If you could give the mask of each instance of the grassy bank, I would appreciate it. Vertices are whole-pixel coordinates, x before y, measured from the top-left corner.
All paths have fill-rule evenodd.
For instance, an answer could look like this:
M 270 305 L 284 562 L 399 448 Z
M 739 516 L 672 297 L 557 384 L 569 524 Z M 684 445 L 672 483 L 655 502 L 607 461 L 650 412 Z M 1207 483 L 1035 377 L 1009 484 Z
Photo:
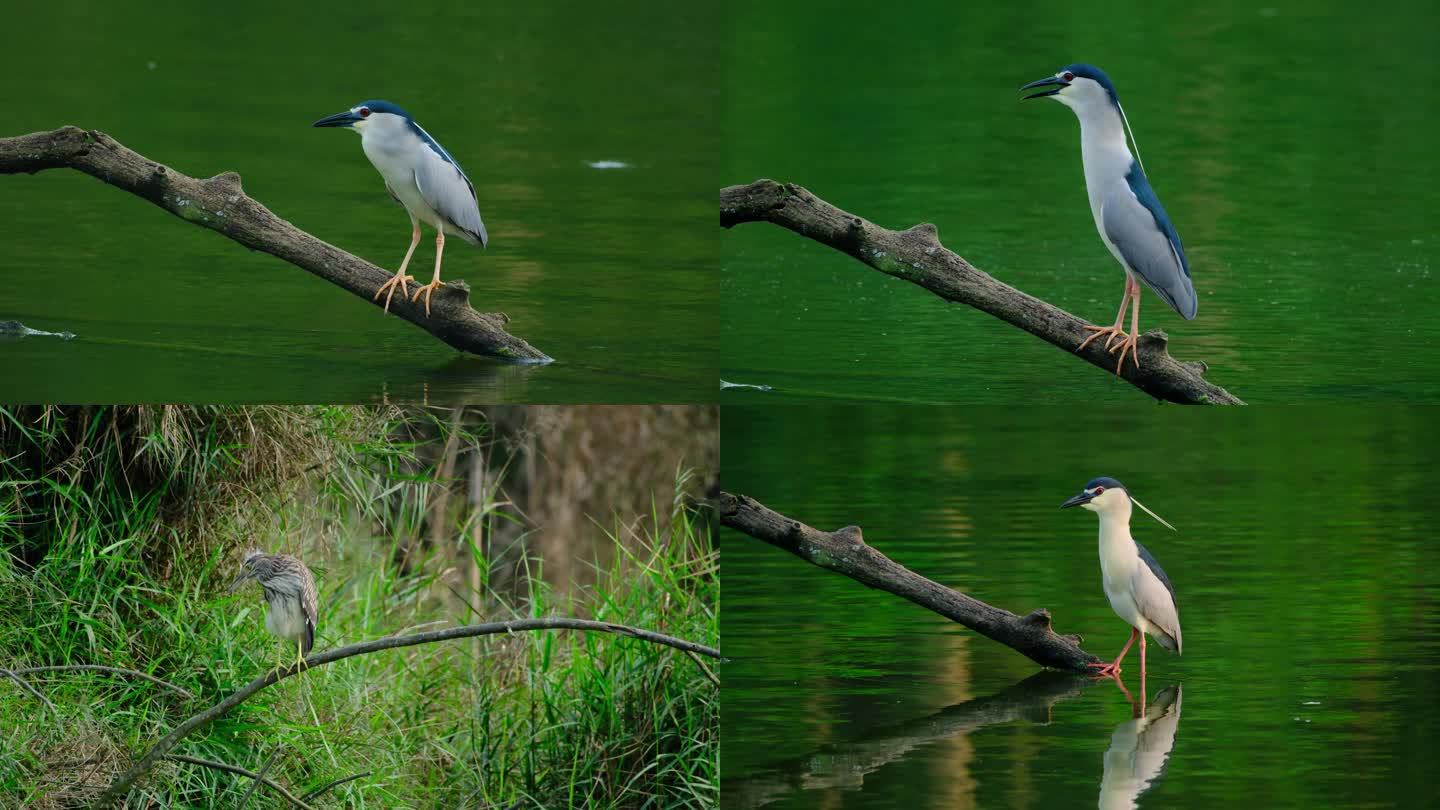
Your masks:
M 148 672 L 196 694 L 190 700 L 146 682 L 95 672 L 32 675 L 27 679 L 54 704 L 56 715 L 10 680 L 0 682 L 0 805 L 60 806 L 90 798 L 157 737 L 274 664 L 280 646 L 263 631 L 264 608 L 257 588 L 225 595 L 238 550 L 253 545 L 300 554 L 316 569 L 320 585 L 319 649 L 404 631 L 525 616 L 568 615 L 638 626 L 718 646 L 719 583 L 709 529 L 668 500 L 646 514 L 594 515 L 593 563 L 583 586 L 559 586 L 543 576 L 546 561 L 517 540 L 495 548 L 496 526 L 523 524 L 526 517 L 506 499 L 504 466 L 437 520 L 436 500 L 450 496 L 446 448 L 486 445 L 486 430 L 429 412 L 347 408 L 167 409 L 4 411 L 0 437 L 0 609 L 0 667 L 103 663 Z M 176 752 L 258 770 L 274 756 L 268 775 L 298 795 L 355 772 L 371 773 L 315 799 L 316 806 L 711 806 L 718 801 L 719 692 L 703 666 L 676 651 L 625 638 L 558 631 L 427 645 L 347 659 L 270 688 L 182 743 Z M 164 806 L 233 807 L 243 799 L 251 780 L 172 760 L 161 764 L 139 791 Z M 505 558 L 505 587 L 492 586 L 493 560 Z M 252 806 L 272 806 L 276 796 L 262 788 Z

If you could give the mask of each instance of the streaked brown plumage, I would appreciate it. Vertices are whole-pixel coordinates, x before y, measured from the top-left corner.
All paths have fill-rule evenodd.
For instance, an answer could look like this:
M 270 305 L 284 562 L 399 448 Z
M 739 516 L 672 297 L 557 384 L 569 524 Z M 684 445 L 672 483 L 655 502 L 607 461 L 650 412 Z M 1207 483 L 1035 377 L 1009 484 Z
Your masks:
M 253 550 L 247 553 L 242 563 L 242 571 L 230 587 L 232 593 L 247 581 L 254 580 L 261 586 L 268 605 L 266 627 L 273 635 L 299 643 L 301 654 L 308 654 L 313 646 L 318 617 L 318 601 L 314 577 L 306 565 L 296 557 L 282 554 L 272 555 Z

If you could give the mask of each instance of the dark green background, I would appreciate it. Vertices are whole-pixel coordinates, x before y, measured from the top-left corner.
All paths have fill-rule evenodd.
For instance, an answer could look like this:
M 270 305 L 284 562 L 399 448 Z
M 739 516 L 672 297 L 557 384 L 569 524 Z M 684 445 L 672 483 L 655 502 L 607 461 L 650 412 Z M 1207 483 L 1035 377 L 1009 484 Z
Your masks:
M 0 342 L 0 397 L 8 401 L 356 401 L 382 398 L 544 402 L 709 400 L 714 396 L 717 356 L 715 188 L 718 169 L 717 8 L 638 1 L 600 4 L 544 0 L 524 3 L 390 4 L 381 15 L 344 3 L 149 4 L 58 2 L 5 4 L 0 58 L 6 136 L 74 124 L 101 129 L 141 153 L 197 177 L 238 170 L 247 192 L 302 229 L 389 269 L 397 267 L 410 240 L 409 223 L 350 133 L 309 128 L 316 119 L 376 96 L 401 104 L 458 159 L 474 182 L 492 241 L 486 252 L 452 240 L 442 277 L 469 281 L 476 309 L 509 313 L 511 330 L 558 360 L 547 368 L 521 368 L 460 355 L 425 333 L 273 257 L 251 252 L 84 175 L 66 170 L 0 178 L 0 318 L 81 336 L 71 344 L 48 339 Z M 428 230 L 410 269 L 429 280 L 435 244 Z M 622 160 L 629 169 L 596 170 L 589 161 Z
M 957 406 L 727 406 L 724 413 L 722 485 L 820 529 L 859 524 L 869 544 L 920 574 L 1018 614 L 1048 607 L 1059 632 L 1083 634 L 1085 649 L 1108 659 L 1118 653 L 1129 630 L 1113 613 L 1101 588 L 1094 514 L 1057 507 L 1095 475 L 1113 475 L 1180 531 L 1177 535 L 1138 513 L 1131 529 L 1167 570 L 1176 590 L 1185 641 L 1183 658 L 1151 644 L 1149 693 L 1182 682 L 1183 710 L 1167 771 L 1140 803 L 1150 807 L 1412 807 L 1434 794 L 1425 765 L 1439 755 L 1440 723 L 1431 709 L 1440 697 L 1440 556 L 1432 539 L 1440 514 L 1430 479 L 1440 455 L 1431 436 L 1440 413 L 1423 407 L 1293 407 L 1223 411 L 1167 408 L 1168 419 L 1144 405 L 1095 410 L 966 408 Z M 1106 682 L 1055 706 L 1049 725 L 1016 721 L 919 744 L 864 774 L 850 774 L 850 789 L 805 790 L 811 773 L 885 749 L 896 733 L 951 705 L 1002 691 L 1037 671 L 1029 660 L 917 606 L 816 567 L 735 531 L 724 531 L 723 795 L 731 808 L 758 794 L 779 797 L 774 808 L 1094 807 L 1112 732 L 1130 716 L 1123 694 Z M 1139 664 L 1132 649 L 1124 674 L 1130 689 L 1138 689 Z
M 1440 394 L 1440 296 L 1433 276 L 1440 245 L 1434 212 L 1440 205 L 1433 133 L 1440 127 L 1440 101 L 1425 88 L 1440 71 L 1440 8 L 1429 2 L 1120 3 L 852 4 L 742 2 L 733 3 L 726 61 L 724 184 L 746 183 L 761 177 L 800 183 L 831 203 L 893 229 L 933 221 L 944 244 L 1000 280 L 1099 324 L 1113 321 L 1124 276 L 1096 234 L 1084 187 L 1077 120 L 1069 110 L 1048 100 L 1021 102 L 1017 87 L 1075 61 L 1095 62 L 1115 80 L 1151 181 L 1183 238 L 1200 302 L 1197 321 L 1186 322 L 1146 291 L 1140 327 L 1166 329 L 1176 357 L 1207 361 L 1211 379 L 1251 403 L 1327 400 L 1431 400 Z M 722 237 L 722 375 L 727 381 L 774 386 L 775 391 L 728 390 L 725 402 L 844 398 L 1013 403 L 1021 398 L 1124 402 L 1144 395 L 1004 323 L 865 268 L 849 257 L 768 224 L 749 224 Z

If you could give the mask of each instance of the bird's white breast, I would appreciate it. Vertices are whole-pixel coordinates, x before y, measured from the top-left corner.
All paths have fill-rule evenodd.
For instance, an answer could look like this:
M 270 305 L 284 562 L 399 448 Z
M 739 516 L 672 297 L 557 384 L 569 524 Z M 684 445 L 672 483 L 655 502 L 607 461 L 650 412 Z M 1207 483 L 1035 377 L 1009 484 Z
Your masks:
M 279 637 L 292 640 L 303 640 L 306 635 L 306 621 L 299 599 L 278 599 L 268 602 L 266 621 L 266 627 L 269 632 Z
M 1099 544 L 1099 554 L 1102 572 L 1102 584 L 1112 607 L 1118 616 L 1135 627 L 1145 630 L 1139 608 L 1134 598 L 1131 585 L 1136 565 L 1141 564 L 1136 546 L 1130 535 L 1127 522 L 1102 517 L 1100 521 Z
M 384 179 L 387 185 L 408 211 L 413 215 L 433 226 L 440 227 L 442 220 L 425 200 L 415 181 L 415 162 L 419 150 L 430 148 L 407 129 L 392 128 L 383 129 L 371 128 L 362 132 L 362 148 L 367 157 Z
M 1106 108 L 1086 111 L 1078 116 L 1081 124 L 1082 158 L 1089 202 L 1097 231 L 1105 245 L 1122 266 L 1127 266 L 1123 257 L 1106 235 L 1103 225 L 1103 207 L 1106 197 L 1114 191 L 1123 189 L 1128 192 L 1126 177 L 1130 170 L 1133 159 L 1124 135 L 1123 122 L 1114 110 Z

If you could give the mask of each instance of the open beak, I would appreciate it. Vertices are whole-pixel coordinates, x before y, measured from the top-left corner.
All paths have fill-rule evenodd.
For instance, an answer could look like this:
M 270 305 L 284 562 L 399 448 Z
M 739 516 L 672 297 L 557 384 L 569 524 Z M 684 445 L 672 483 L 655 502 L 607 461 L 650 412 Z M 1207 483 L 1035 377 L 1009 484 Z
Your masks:
M 1084 491 L 1070 498 L 1060 505 L 1061 509 L 1079 506 L 1089 502 L 1094 498 L 1093 494 Z
M 317 128 L 326 127 L 348 127 L 363 119 L 357 114 L 347 110 L 347 111 L 328 116 L 315 122 L 312 126 Z
M 1055 76 L 1051 76 L 1046 78 L 1031 82 L 1019 88 L 1022 91 L 1036 88 L 1049 87 L 1054 89 L 1051 89 L 1025 96 L 1023 100 L 1052 96 L 1057 94 L 1066 87 L 1070 86 L 1069 83 Z

